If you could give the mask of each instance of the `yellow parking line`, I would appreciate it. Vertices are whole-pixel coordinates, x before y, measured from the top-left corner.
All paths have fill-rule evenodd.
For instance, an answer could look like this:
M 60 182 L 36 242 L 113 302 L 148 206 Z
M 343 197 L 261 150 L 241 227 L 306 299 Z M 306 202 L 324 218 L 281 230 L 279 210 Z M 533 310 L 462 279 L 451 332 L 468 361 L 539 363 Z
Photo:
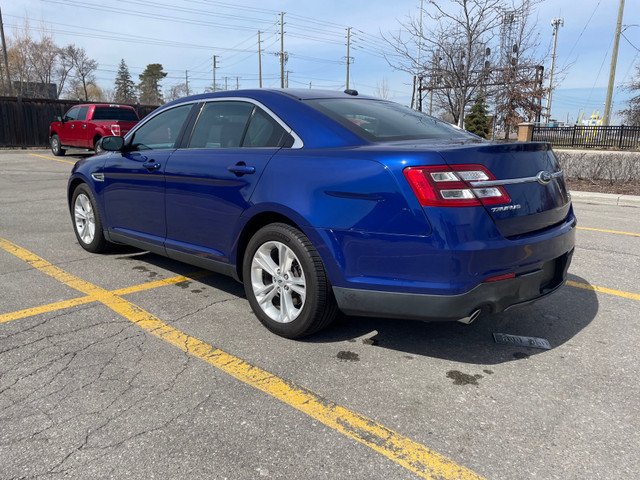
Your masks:
M 118 295 L 125 295 L 139 292 L 163 286 L 180 283 L 187 281 L 204 277 L 211 275 L 212 272 L 203 270 L 187 274 L 184 276 L 176 276 L 129 287 L 124 288 L 112 291 L 111 293 Z
M 96 298 L 88 296 L 62 301 L 56 302 L 40 306 L 4 314 L 0 314 L 0 323 L 4 323 L 10 321 L 29 317 L 45 313 L 64 309 L 96 301 Z M 175 284 L 207 276 L 212 273 L 204 270 L 181 276 L 176 276 L 160 280 L 145 283 L 112 291 L 111 293 L 118 295 L 125 295 L 148 290 L 168 285 Z
M 205 361 L 246 384 L 252 386 L 289 405 L 347 436 L 366 445 L 407 469 L 427 479 L 437 480 L 482 480 L 483 477 L 422 445 L 407 438 L 362 415 L 336 404 L 305 388 L 280 378 L 166 324 L 150 313 L 115 294 L 83 280 L 67 272 L 19 246 L 0 238 L 0 247 L 28 263 L 35 268 L 69 286 L 94 298 L 148 332 L 189 354 Z
M 567 280 L 566 284 L 574 287 L 592 291 L 604 293 L 621 297 L 636 300 L 640 300 L 640 295 L 628 292 L 601 287 L 589 284 L 576 282 Z
M 70 164 L 74 164 L 76 163 L 75 161 L 71 161 L 59 159 L 52 157 L 45 156 L 37 154 L 29 153 L 28 155 L 47 159 Z
M 32 308 L 21 310 L 0 315 L 0 323 L 4 323 L 10 321 L 29 317 L 49 312 L 56 311 L 96 301 L 93 297 L 86 296 L 68 300 L 56 302 Z
M 608 233 L 618 234 L 623 235 L 636 236 L 640 237 L 640 234 L 636 233 L 625 232 L 619 231 L 592 228 L 584 227 L 577 227 L 577 229 L 582 230 L 594 231 Z

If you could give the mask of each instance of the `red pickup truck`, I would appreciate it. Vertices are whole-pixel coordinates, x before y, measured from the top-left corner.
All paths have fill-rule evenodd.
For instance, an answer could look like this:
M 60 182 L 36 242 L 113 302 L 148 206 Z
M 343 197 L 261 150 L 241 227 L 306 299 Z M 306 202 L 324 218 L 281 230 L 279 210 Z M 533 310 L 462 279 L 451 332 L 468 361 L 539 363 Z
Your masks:
M 103 104 L 82 104 L 73 107 L 62 117 L 56 117 L 50 125 L 49 136 L 50 144 L 53 154 L 57 156 L 64 155 L 67 148 L 71 147 L 75 148 L 94 149 L 97 154 L 103 152 L 99 140 L 104 136 L 124 136 L 139 120 L 138 114 L 133 107 L 123 105 Z

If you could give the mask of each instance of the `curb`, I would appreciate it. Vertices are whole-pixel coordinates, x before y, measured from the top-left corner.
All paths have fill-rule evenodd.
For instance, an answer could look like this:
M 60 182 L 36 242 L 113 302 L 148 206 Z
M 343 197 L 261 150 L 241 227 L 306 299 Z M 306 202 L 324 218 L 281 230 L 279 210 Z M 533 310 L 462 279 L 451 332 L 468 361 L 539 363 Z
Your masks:
M 612 194 L 608 194 L 592 192 L 571 191 L 571 198 L 574 203 L 584 203 L 602 205 L 624 206 L 629 207 L 640 207 L 640 196 Z

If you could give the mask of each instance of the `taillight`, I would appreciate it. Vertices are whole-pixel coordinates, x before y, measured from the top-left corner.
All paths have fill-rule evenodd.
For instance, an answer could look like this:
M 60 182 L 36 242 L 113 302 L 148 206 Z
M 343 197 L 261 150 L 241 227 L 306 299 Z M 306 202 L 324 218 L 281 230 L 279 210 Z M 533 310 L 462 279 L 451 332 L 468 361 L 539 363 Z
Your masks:
M 110 126 L 112 134 L 112 135 L 116 136 L 120 136 L 121 131 L 120 129 L 120 125 L 116 124 Z
M 512 200 L 502 186 L 475 188 L 471 186 L 470 182 L 496 180 L 492 173 L 481 165 L 441 165 L 435 166 L 406 167 L 403 172 L 422 206 L 474 206 L 508 203 Z

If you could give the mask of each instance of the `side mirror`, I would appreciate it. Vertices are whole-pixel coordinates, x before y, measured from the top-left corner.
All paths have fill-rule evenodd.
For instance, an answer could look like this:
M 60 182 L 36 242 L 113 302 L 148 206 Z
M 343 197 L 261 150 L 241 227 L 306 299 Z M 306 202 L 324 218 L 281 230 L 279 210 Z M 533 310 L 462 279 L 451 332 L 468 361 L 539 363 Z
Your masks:
M 57 122 L 63 122 L 63 118 L 59 115 L 58 115 L 54 117 L 54 121 Z
M 123 151 L 124 143 L 124 138 L 119 136 L 105 136 L 100 140 L 102 144 L 102 149 L 106 151 L 111 151 L 118 152 Z

